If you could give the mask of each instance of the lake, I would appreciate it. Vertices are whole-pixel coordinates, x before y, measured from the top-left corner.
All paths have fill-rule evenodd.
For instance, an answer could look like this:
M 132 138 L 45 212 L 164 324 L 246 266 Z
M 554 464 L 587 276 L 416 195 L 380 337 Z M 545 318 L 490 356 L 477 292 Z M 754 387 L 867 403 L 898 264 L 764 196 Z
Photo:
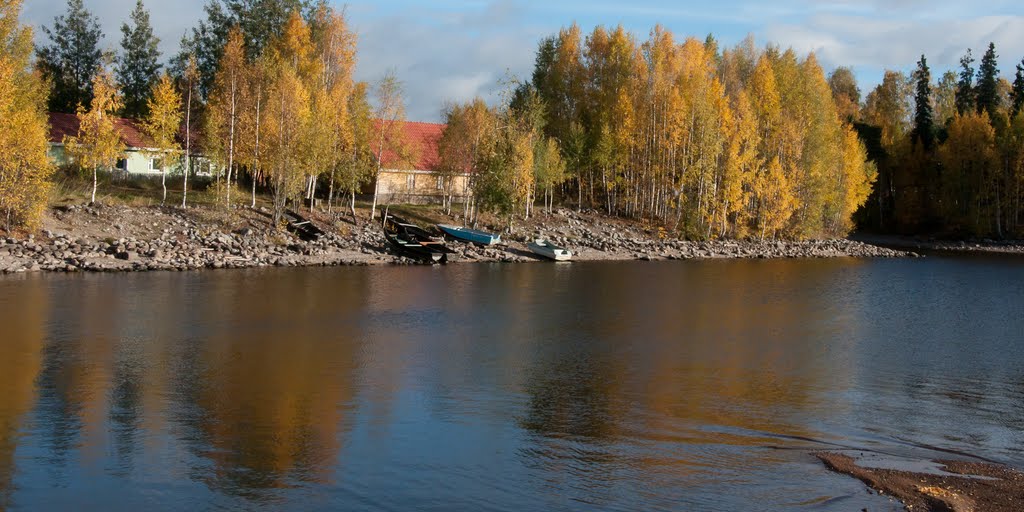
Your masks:
M 923 459 L 965 454 L 1024 467 L 1024 259 L 931 257 L 923 259 L 645 262 L 284 269 L 105 275 L 30 275 L 0 278 L 0 510 L 93 509 L 111 510 L 274 509 L 311 510 L 901 510 L 852 478 L 828 472 L 809 452 L 843 447 Z

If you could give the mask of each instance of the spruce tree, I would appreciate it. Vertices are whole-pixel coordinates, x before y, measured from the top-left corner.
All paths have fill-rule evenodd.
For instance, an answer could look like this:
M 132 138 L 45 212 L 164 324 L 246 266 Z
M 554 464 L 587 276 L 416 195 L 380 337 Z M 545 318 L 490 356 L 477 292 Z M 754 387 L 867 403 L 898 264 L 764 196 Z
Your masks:
M 1016 66 L 1016 72 L 1015 79 L 1012 86 L 1011 99 L 1012 97 L 1011 117 L 1015 117 L 1024 107 L 1024 59 L 1022 59 L 1021 63 Z
M 135 8 L 130 15 L 130 23 L 122 23 L 122 53 L 118 59 L 116 73 L 118 82 L 123 95 L 123 116 L 138 119 L 145 117 L 148 113 L 148 104 L 154 86 L 159 79 L 161 66 L 159 62 L 160 54 L 158 49 L 159 39 L 154 36 L 148 11 L 144 8 L 142 0 L 138 0 Z
M 959 114 L 963 115 L 971 111 L 975 106 L 975 93 L 973 85 L 974 70 L 971 65 L 974 61 L 970 48 L 967 52 L 960 60 L 961 71 L 960 71 L 956 89 L 955 98 L 956 109 Z
M 92 98 L 92 82 L 101 64 L 102 53 L 99 44 L 103 36 L 97 18 L 84 7 L 82 0 L 68 0 L 66 14 L 55 17 L 52 30 L 45 26 L 41 27 L 51 44 L 37 48 L 38 65 L 43 75 L 53 86 L 48 105 L 49 110 L 55 112 L 74 113 L 79 105 L 89 108 Z
M 932 149 L 934 140 L 934 131 L 933 108 L 931 102 L 932 92 L 930 70 L 923 54 L 917 64 L 918 68 L 914 74 L 916 84 L 914 128 L 912 138 L 919 141 L 926 150 Z
M 197 61 L 200 77 L 200 90 L 204 98 L 209 92 L 231 28 L 238 26 L 246 36 L 246 56 L 250 61 L 259 56 L 275 37 L 280 36 L 291 12 L 312 13 L 315 2 L 311 0 L 207 0 L 205 7 L 206 19 L 201 21 L 183 41 L 181 53 L 173 59 L 173 75 L 179 78 L 189 55 L 194 55 Z
M 995 51 L 994 43 L 990 43 L 988 49 L 982 59 L 978 70 L 977 83 L 975 90 L 976 108 L 978 113 L 987 112 L 990 118 L 994 117 L 1000 103 L 998 93 L 998 80 L 997 55 Z

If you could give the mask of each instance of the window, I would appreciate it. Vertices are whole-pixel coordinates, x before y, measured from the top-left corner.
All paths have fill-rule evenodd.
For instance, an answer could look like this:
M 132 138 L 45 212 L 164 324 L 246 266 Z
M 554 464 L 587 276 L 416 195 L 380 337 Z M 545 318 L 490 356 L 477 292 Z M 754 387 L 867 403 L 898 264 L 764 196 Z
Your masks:
M 410 173 L 407 177 L 407 188 L 411 191 L 415 190 L 415 175 Z
M 162 166 L 162 160 L 158 158 L 150 158 L 149 165 L 149 169 L 152 170 L 157 171 L 161 170 Z
M 443 190 L 444 188 L 444 180 L 442 176 L 437 176 L 437 180 L 436 187 L 437 190 Z
M 119 170 L 126 171 L 127 171 L 127 159 L 125 158 L 118 158 L 115 165 L 115 168 Z

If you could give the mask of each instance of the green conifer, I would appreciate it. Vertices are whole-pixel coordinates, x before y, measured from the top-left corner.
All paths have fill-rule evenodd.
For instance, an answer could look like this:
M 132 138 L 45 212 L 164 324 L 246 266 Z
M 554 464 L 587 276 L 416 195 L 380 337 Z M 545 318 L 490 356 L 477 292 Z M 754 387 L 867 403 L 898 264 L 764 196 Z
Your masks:
M 122 53 L 118 59 L 116 73 L 117 79 L 123 95 L 123 115 L 132 118 L 144 118 L 148 112 L 147 106 L 154 84 L 158 81 L 162 65 L 159 63 L 160 53 L 158 49 L 159 39 L 153 34 L 149 12 L 144 8 L 142 0 L 138 0 L 135 8 L 130 15 L 131 25 L 124 23 L 121 28 L 122 36 Z
M 92 82 L 101 64 L 102 54 L 99 45 L 103 35 L 97 18 L 84 7 L 82 0 L 68 0 L 66 14 L 55 17 L 52 29 L 45 26 L 41 27 L 50 43 L 37 48 L 38 65 L 43 75 L 52 85 L 53 90 L 50 96 L 48 107 L 50 111 L 69 113 L 74 113 L 79 105 L 88 108 L 92 99 Z

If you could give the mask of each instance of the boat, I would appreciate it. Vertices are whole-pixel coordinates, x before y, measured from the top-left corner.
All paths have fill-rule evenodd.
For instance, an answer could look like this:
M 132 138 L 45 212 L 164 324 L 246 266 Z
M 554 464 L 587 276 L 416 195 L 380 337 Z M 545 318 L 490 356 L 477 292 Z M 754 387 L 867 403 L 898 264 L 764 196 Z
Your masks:
M 556 245 L 545 239 L 535 239 L 534 242 L 529 243 L 528 247 L 533 253 L 546 258 L 557 261 L 566 261 L 570 260 L 572 256 L 572 252 L 562 247 Z
M 501 239 L 500 235 L 493 234 L 478 230 L 470 229 L 465 227 L 442 224 L 437 224 L 437 228 L 442 231 L 445 235 L 457 240 L 486 246 L 499 243 Z
M 323 231 L 309 220 L 303 217 L 296 212 L 290 209 L 285 211 L 285 219 L 287 223 L 287 229 L 291 232 L 295 233 L 300 239 L 307 242 L 316 241 L 324 235 Z
M 388 242 L 395 250 L 398 255 L 429 263 L 447 263 L 449 255 L 452 251 L 445 246 L 443 240 L 433 236 L 426 231 L 401 219 L 385 213 L 382 225 L 385 237 Z

